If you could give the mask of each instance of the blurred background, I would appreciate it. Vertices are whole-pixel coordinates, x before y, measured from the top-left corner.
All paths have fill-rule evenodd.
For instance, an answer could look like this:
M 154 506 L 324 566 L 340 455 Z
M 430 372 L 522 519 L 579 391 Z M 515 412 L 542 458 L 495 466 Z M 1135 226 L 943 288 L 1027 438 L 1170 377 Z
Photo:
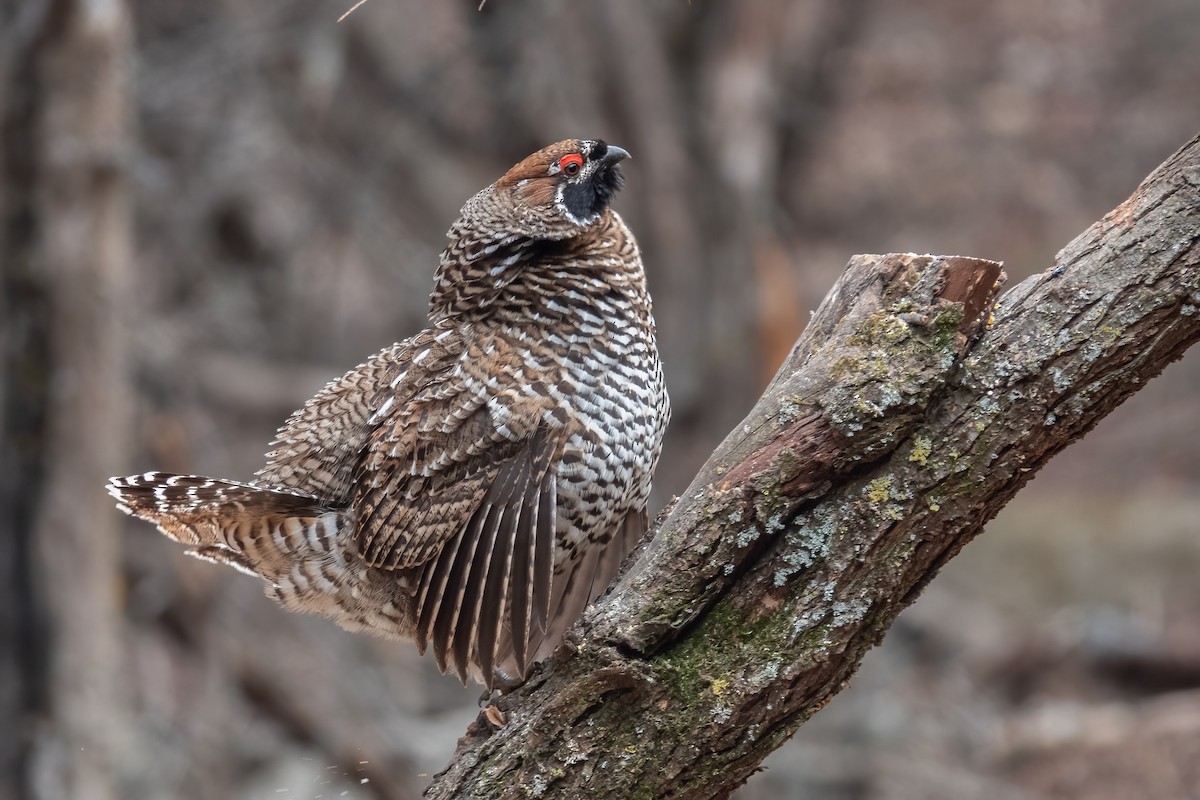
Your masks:
M 477 712 L 478 691 L 442 677 L 409 646 L 380 642 L 277 609 L 254 579 L 188 558 L 153 529 L 116 513 L 102 487 L 107 476 L 156 469 L 248 479 L 279 423 L 327 381 L 420 327 L 443 235 L 463 201 L 529 152 L 565 136 L 601 137 L 634 153 L 617 205 L 643 246 L 675 412 L 657 482 L 656 506 L 681 490 L 724 433 L 744 415 L 851 254 L 900 250 L 1002 258 L 1013 283 L 1052 264 L 1056 250 L 1130 193 L 1148 172 L 1200 129 L 1200 6 L 1192 0 L 1018 0 L 978 5 L 949 0 L 608 0 L 604 3 L 372 0 L 338 25 L 350 1 L 23 0 L 0 4 L 0 679 L 0 799 L 415 798 Z M 1200 353 L 1191 353 L 1051 464 L 927 590 L 865 662 L 852 685 L 739 791 L 738 799 L 1200 798 Z

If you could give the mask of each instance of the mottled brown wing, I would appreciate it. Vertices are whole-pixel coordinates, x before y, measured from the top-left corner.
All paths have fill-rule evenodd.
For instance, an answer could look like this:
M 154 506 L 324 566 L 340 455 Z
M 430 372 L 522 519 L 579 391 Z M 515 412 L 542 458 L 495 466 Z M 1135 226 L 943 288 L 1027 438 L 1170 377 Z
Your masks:
M 554 553 L 555 513 L 553 466 L 561 457 L 566 432 L 563 413 L 553 405 L 543 384 L 523 376 L 520 345 L 495 336 L 473 341 L 454 366 L 371 429 L 355 479 L 356 536 L 361 557 L 372 567 L 417 572 L 418 645 L 423 649 L 431 642 L 440 667 L 465 675 L 468 669 L 479 669 L 479 679 L 490 684 L 495 654 L 501 647 L 527 655 L 531 631 L 543 629 L 552 595 L 550 584 Z
M 291 416 L 279 430 L 264 467 L 256 473 L 254 484 L 270 488 L 285 487 L 317 497 L 331 505 L 349 505 L 356 472 L 372 432 L 394 409 L 401 408 L 459 359 L 465 348 L 464 331 L 443 326 L 431 328 L 374 355 L 369 360 L 330 383 Z
M 441 413 L 453 416 L 443 399 L 412 406 L 373 435 L 368 456 L 361 464 L 354 503 L 357 521 L 356 535 L 362 558 L 372 566 L 392 570 L 408 569 L 426 563 L 466 524 L 505 461 L 517 453 L 521 443 L 497 439 L 486 408 L 481 406 L 472 411 L 451 431 L 420 431 L 422 421 L 435 413 L 427 407 L 433 405 Z
M 428 562 L 470 519 L 506 463 L 524 451 L 543 424 L 552 423 L 560 430 L 566 416 L 554 405 L 541 382 L 531 382 L 522 374 L 522 346 L 496 335 L 472 340 L 453 367 L 389 413 L 369 433 L 354 481 L 357 538 L 363 559 L 372 566 L 394 570 L 409 569 Z
M 531 636 L 545 627 L 551 598 L 555 539 L 555 480 L 552 466 L 561 447 L 561 435 L 542 425 L 498 470 L 468 522 L 423 569 L 416 599 L 417 619 L 415 638 L 422 652 L 432 642 L 436 662 L 442 671 L 454 670 L 463 681 L 470 670 L 478 669 L 477 678 L 491 688 L 498 653 L 516 653 L 516 670 L 523 675 L 529 661 Z

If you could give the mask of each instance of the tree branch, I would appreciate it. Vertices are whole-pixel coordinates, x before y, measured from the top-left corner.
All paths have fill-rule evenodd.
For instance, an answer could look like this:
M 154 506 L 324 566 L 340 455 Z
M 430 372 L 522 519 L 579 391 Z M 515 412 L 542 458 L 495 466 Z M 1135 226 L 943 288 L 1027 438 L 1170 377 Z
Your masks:
M 992 307 L 1002 274 L 998 263 L 971 258 L 900 255 L 854 257 L 750 416 L 728 436 L 605 599 L 589 610 L 561 650 L 522 687 L 497 701 L 491 719 L 507 718 L 497 731 L 482 714 L 461 742 L 454 761 L 426 792 L 428 797 L 727 797 L 778 746 L 846 684 L 863 656 L 925 585 L 1041 467 L 1200 338 L 1200 143 L 1198 136 L 1154 172 L 1128 200 L 1062 250 L 1051 269 L 1018 285 Z

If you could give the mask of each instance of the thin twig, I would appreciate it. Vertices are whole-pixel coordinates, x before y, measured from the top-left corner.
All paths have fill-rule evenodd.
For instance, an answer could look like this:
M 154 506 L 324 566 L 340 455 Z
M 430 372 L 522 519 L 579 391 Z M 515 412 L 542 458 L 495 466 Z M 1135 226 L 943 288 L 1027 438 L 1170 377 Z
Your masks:
M 367 0 L 358 0 L 350 9 L 345 12 L 338 18 L 337 22 L 340 23 L 361 6 L 367 2 Z

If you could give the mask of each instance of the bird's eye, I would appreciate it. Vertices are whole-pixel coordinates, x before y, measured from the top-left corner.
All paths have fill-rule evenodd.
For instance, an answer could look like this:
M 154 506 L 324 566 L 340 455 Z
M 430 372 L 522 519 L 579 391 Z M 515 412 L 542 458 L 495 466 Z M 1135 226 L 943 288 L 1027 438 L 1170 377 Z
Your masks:
M 583 165 L 583 157 L 578 154 L 570 154 L 563 157 L 558 163 L 560 170 L 568 176 L 574 176 L 578 174 Z

